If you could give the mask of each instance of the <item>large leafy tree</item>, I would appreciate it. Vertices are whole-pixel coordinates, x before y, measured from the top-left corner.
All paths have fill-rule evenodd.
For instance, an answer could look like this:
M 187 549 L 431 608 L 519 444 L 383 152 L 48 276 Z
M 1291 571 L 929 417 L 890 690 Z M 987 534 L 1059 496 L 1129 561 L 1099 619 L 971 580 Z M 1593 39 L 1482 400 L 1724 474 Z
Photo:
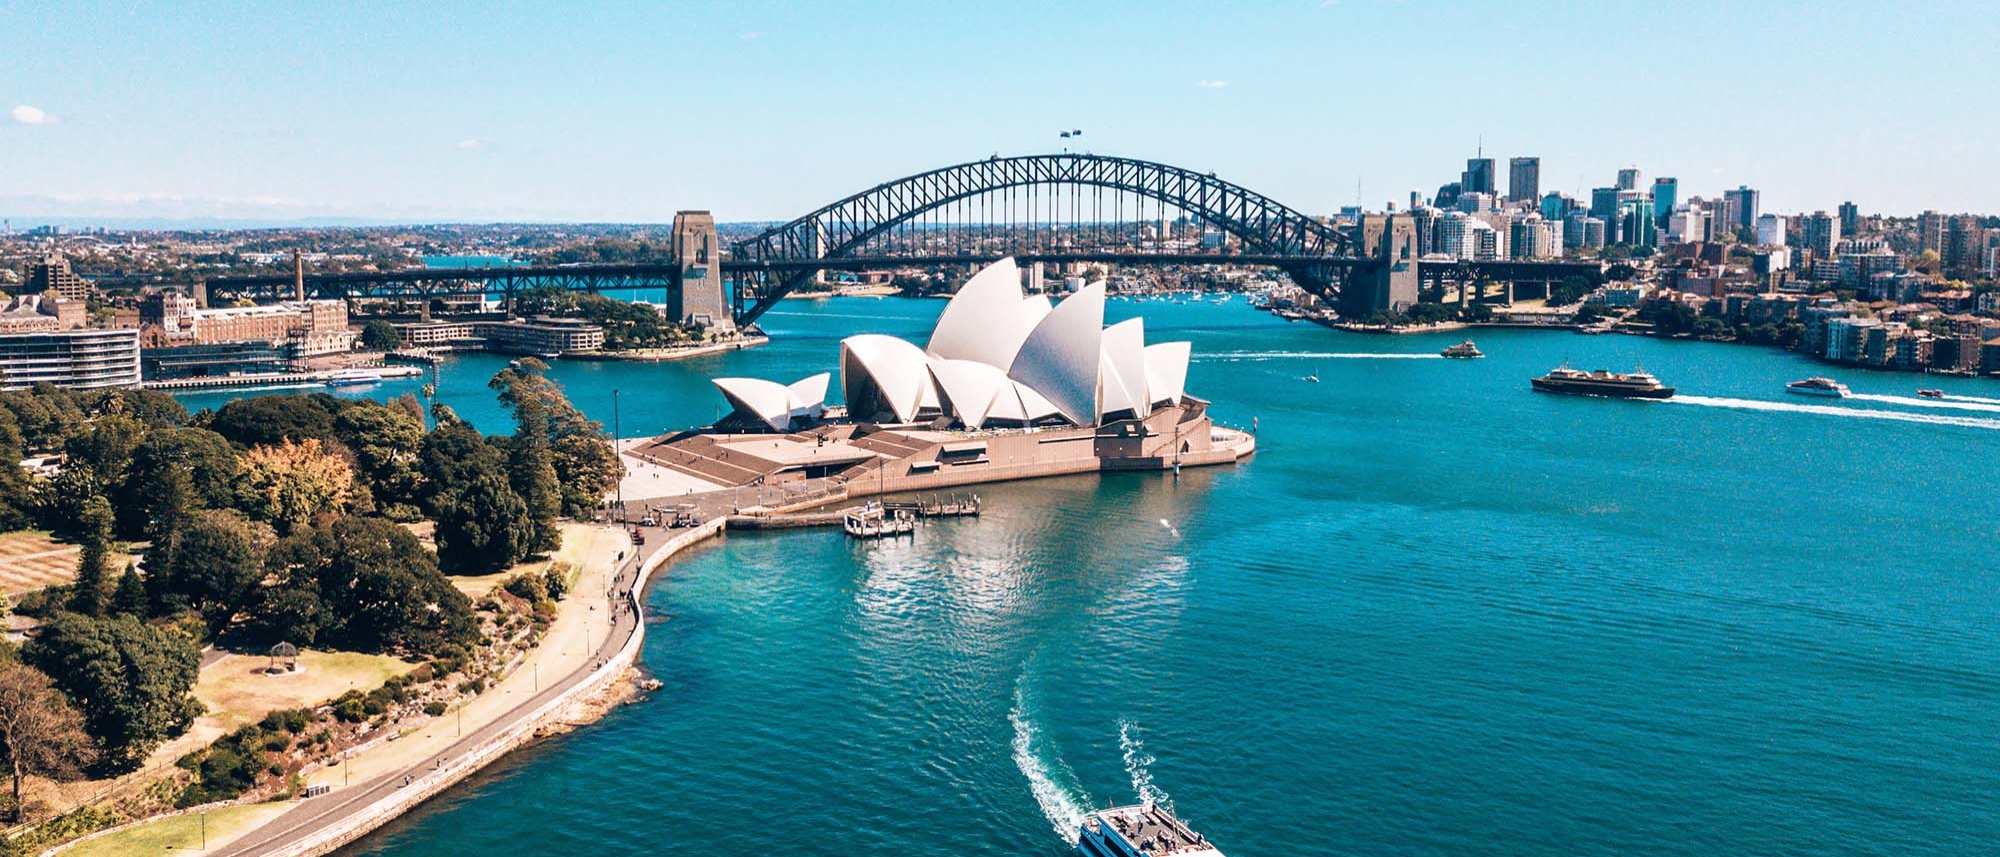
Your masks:
M 0 533 L 25 528 L 30 522 L 30 486 L 25 469 L 11 465 L 25 458 L 25 448 L 17 419 L 11 410 L 0 406 Z
M 327 396 L 276 395 L 272 396 L 256 396 L 230 401 L 214 414 L 206 427 L 240 447 L 273 446 L 289 441 L 298 442 L 310 439 L 331 440 L 335 438 L 333 419 L 339 401 Z
M 434 511 L 442 498 L 466 484 L 476 475 L 493 472 L 504 472 L 507 456 L 492 445 L 475 429 L 460 420 L 442 421 L 439 427 L 425 436 L 419 448 L 418 468 L 423 480 L 423 497 L 426 507 Z
M 27 776 L 33 775 L 62 780 L 78 777 L 98 756 L 95 744 L 84 730 L 82 718 L 55 687 L 47 674 L 15 661 L 0 661 L 0 764 L 7 765 L 12 779 L 12 800 L 8 807 L 9 821 L 19 821 L 22 805 L 22 787 Z
M 399 348 L 402 344 L 402 337 L 390 322 L 379 319 L 368 321 L 363 328 L 359 342 L 363 348 L 374 351 L 387 351 Z
M 353 454 L 357 468 L 366 479 L 377 501 L 397 513 L 391 517 L 410 518 L 415 516 L 419 485 L 417 458 L 424 439 L 423 423 L 404 408 L 367 402 L 344 409 L 334 420 L 335 437 Z
M 526 502 L 511 488 L 504 472 L 496 469 L 472 476 L 437 502 L 435 538 L 438 546 L 439 560 L 446 572 L 454 574 L 483 574 L 501 570 L 529 556 L 532 548 L 533 523 Z
M 305 526 L 319 515 L 344 513 L 354 499 L 355 476 L 346 458 L 325 448 L 317 437 L 298 441 L 285 440 L 274 446 L 253 446 L 242 458 L 241 493 L 245 507 L 256 517 L 270 523 L 283 534 Z
M 200 611 L 212 632 L 220 632 L 240 609 L 244 608 L 253 588 L 263 575 L 267 535 L 240 515 L 229 510 L 204 510 L 189 517 L 176 533 L 176 544 L 163 566 L 155 571 L 165 579 L 159 588 Z
M 590 514 L 623 474 L 623 465 L 604 434 L 603 424 L 589 419 L 570 403 L 559 385 L 545 375 L 546 365 L 531 358 L 498 373 L 488 384 L 514 412 L 520 429 L 515 438 L 538 436 L 547 440 L 551 464 L 560 479 L 563 513 L 579 517 Z
M 57 615 L 20 649 L 23 661 L 47 674 L 82 711 L 86 731 L 99 742 L 111 770 L 127 770 L 139 763 L 153 747 L 184 730 L 202 707 L 189 693 L 199 669 L 200 655 L 196 641 L 176 628 L 149 626 L 130 616 L 97 618 L 65 613 Z
M 269 637 L 290 642 L 369 652 L 430 654 L 449 644 L 466 645 L 477 641 L 478 633 L 469 602 L 437 569 L 435 557 L 405 529 L 380 518 L 342 518 L 321 529 L 298 532 L 281 541 L 271 552 L 266 566 L 274 580 L 255 607 L 256 629 Z
M 149 432 L 134 450 L 125 480 L 112 497 L 121 533 L 133 536 L 145 536 L 159 542 L 186 513 L 196 508 L 226 508 L 234 503 L 235 480 L 240 466 L 237 451 L 220 435 L 200 428 L 168 428 Z

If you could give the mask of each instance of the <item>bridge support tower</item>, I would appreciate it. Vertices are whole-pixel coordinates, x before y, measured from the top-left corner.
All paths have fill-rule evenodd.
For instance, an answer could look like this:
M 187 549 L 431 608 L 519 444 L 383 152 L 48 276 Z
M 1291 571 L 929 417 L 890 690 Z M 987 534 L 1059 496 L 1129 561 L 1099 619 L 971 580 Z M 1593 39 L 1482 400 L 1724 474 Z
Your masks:
M 1360 320 L 1382 311 L 1401 312 L 1418 302 L 1420 281 L 1417 265 L 1416 236 L 1414 221 L 1409 215 L 1387 214 L 1365 214 L 1354 229 L 1355 247 L 1358 255 L 1371 263 L 1353 270 L 1341 292 L 1339 311 L 1344 318 Z
M 724 281 L 714 219 L 708 211 L 681 211 L 676 214 L 673 227 L 672 256 L 679 273 L 680 287 L 669 291 L 669 312 L 677 321 L 699 323 L 713 332 L 733 331 L 735 324 Z

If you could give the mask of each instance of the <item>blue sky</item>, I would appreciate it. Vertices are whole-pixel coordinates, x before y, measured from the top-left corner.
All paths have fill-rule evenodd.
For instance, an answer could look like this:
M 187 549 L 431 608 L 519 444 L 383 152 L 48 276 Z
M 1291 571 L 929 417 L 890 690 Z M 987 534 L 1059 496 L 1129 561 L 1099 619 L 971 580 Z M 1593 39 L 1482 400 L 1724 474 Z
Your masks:
M 1586 192 L 1627 164 L 1681 179 L 1684 194 L 1714 194 L 1743 182 L 1763 190 L 1766 209 L 1812 211 L 1853 198 L 1865 211 L 2000 210 L 2000 110 L 1995 110 L 2000 14 L 1980 3 L 1931 2 L 1909 12 L 1870 2 L 1601 3 L 1360 0 L 1216 3 L 901 2 L 531 3 L 0 3 L 0 215 L 666 221 L 679 208 L 712 208 L 722 220 L 786 219 L 889 178 L 987 155 L 1057 150 L 1057 129 L 1084 128 L 1079 148 L 1206 169 L 1313 213 L 1364 200 L 1373 208 L 1454 179 L 1482 135 L 1488 156 L 1541 156 L 1544 188 Z

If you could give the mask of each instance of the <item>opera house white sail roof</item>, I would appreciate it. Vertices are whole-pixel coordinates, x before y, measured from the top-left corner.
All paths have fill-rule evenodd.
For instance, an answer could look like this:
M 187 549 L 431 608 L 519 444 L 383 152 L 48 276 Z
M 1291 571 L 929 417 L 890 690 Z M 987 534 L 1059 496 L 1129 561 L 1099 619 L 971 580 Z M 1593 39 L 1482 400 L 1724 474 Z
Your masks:
M 779 432 L 788 430 L 794 420 L 799 418 L 816 419 L 824 413 L 824 404 L 831 377 L 830 373 L 819 373 L 789 385 L 753 378 L 717 378 L 711 380 L 730 403 L 735 412 L 755 417 Z
M 993 424 L 1030 425 L 1057 422 L 1089 427 L 1109 418 L 1144 417 L 1154 409 L 1181 403 L 1192 345 L 1184 341 L 1146 345 L 1142 320 L 1136 318 L 1105 328 L 1105 284 L 1095 282 L 1054 305 L 1044 296 L 1023 294 L 1018 265 L 1009 257 L 982 269 L 967 281 L 942 311 L 926 348 L 880 333 L 844 338 L 840 351 L 841 388 L 851 419 L 905 423 L 946 419 L 973 430 Z M 736 410 L 782 431 L 796 418 L 823 413 L 828 377 L 824 373 L 789 386 L 753 379 L 716 379 L 715 383 Z

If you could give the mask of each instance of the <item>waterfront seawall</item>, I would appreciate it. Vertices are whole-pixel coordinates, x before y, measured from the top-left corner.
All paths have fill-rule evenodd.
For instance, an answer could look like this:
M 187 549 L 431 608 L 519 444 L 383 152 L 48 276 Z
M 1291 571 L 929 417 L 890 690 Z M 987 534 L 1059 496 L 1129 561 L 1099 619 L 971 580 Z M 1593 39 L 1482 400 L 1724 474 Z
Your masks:
M 498 734 L 423 777 L 369 805 L 335 821 L 309 835 L 272 850 L 263 852 L 261 857 L 321 857 L 355 841 L 465 779 L 515 749 L 533 742 L 550 728 L 565 722 L 565 715 L 621 679 L 637 660 L 645 639 L 643 594 L 652 574 L 680 551 L 722 532 L 726 520 L 719 518 L 666 539 L 640 562 L 633 582 L 623 595 L 633 612 L 635 628 L 617 652 L 581 681 L 548 700 Z

